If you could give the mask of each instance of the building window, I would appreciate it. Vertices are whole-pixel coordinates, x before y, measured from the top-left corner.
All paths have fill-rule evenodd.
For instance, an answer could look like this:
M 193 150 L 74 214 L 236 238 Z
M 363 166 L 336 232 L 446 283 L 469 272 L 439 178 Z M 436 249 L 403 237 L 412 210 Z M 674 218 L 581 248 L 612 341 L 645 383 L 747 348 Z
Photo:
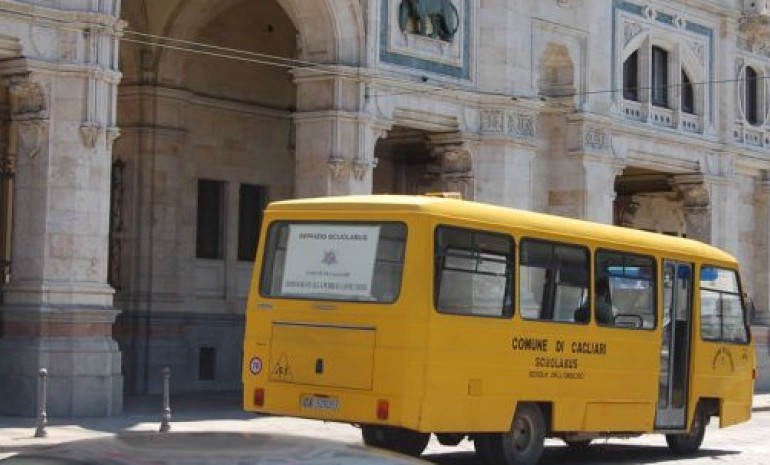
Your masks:
M 202 381 L 216 380 L 216 349 L 213 347 L 199 347 L 199 360 L 198 379 Z
M 759 103 L 759 76 L 755 69 L 751 67 L 745 67 L 745 83 L 744 81 L 745 90 L 744 101 L 745 117 L 748 122 L 753 125 L 760 124 L 761 121 L 760 112 L 761 105 Z
M 656 46 L 652 46 L 652 58 L 651 62 L 652 66 L 651 83 L 651 103 L 657 106 L 668 107 L 668 52 L 663 48 Z
M 639 89 L 638 66 L 638 58 L 639 54 L 638 51 L 634 51 L 626 60 L 623 65 L 623 96 L 625 100 L 639 101 Z
M 694 102 L 694 95 L 693 86 L 691 81 L 688 75 L 684 69 L 682 69 L 681 74 L 681 110 L 686 113 L 693 114 L 695 113 Z
M 238 261 L 253 261 L 255 257 L 262 220 L 263 212 L 267 199 L 266 188 L 263 186 L 248 184 L 240 184 L 239 201 L 238 250 Z
M 198 184 L 196 252 L 196 258 L 213 259 L 223 259 L 223 254 L 225 185 L 223 181 L 199 179 Z

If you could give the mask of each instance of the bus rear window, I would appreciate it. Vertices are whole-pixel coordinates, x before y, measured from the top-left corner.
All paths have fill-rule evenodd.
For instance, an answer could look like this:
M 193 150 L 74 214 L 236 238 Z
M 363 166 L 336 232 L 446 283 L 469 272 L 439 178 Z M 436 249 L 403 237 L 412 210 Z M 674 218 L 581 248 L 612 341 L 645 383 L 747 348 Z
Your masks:
M 261 295 L 270 297 L 341 301 L 358 301 L 382 303 L 390 303 L 396 300 L 400 292 L 406 237 L 406 226 L 400 223 L 327 222 L 321 223 L 295 222 L 277 222 L 270 225 L 262 270 Z

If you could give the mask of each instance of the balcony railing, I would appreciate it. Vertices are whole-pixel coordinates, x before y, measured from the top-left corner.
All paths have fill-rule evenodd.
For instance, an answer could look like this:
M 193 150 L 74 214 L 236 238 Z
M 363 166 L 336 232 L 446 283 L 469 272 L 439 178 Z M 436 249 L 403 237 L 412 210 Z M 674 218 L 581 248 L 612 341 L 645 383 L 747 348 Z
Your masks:
M 645 103 L 628 100 L 623 100 L 622 105 L 622 114 L 625 119 L 641 122 L 652 126 L 668 128 L 686 133 L 697 134 L 703 133 L 704 129 L 703 120 L 702 116 L 683 112 L 678 109 L 673 109 L 652 105 L 649 103 Z

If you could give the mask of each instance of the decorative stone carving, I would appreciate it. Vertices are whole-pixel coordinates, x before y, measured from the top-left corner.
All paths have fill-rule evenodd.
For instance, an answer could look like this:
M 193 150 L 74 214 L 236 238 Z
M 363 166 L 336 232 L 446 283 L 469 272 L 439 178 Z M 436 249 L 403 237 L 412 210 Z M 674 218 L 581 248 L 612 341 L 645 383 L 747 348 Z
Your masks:
M 16 161 L 14 157 L 9 154 L 0 158 L 0 178 L 9 178 L 14 176 L 15 172 L 15 167 Z
M 103 130 L 97 123 L 91 122 L 84 122 L 80 128 L 81 137 L 84 145 L 89 148 L 94 148 L 98 139 L 99 135 Z
M 627 21 L 624 27 L 624 46 L 628 45 L 632 39 L 641 33 L 643 29 L 641 25 L 637 22 Z
M 756 13 L 754 14 L 744 14 L 739 21 L 739 30 L 742 38 L 751 51 L 757 47 L 767 43 L 770 38 L 770 15 L 766 14 Z
M 502 110 L 480 110 L 481 128 L 481 132 L 486 133 L 504 133 L 504 121 L 505 115 Z
M 117 140 L 121 135 L 121 131 L 119 127 L 113 127 L 106 128 L 106 132 L 105 145 L 107 150 L 111 150 L 115 140 Z
M 15 153 L 19 156 L 26 156 L 30 158 L 36 157 L 42 150 L 48 139 L 48 122 L 40 120 L 27 120 L 17 122 L 16 127 Z
M 370 169 L 374 169 L 378 163 L 378 159 L 374 158 L 370 161 L 361 159 L 357 159 L 353 160 L 352 165 L 352 169 L 354 176 L 357 180 L 362 181 L 365 177 L 367 173 Z
M 679 178 L 675 180 L 674 187 L 681 198 L 685 209 L 710 209 L 710 193 L 708 189 L 700 176 L 694 176 L 702 180 L 697 183 L 697 179 L 689 180 Z
M 331 156 L 328 161 L 327 164 L 332 175 L 335 180 L 341 180 L 347 164 L 344 158 L 336 156 Z
M 11 115 L 13 119 L 48 118 L 47 92 L 42 84 L 37 82 L 33 82 L 25 78 L 19 79 L 11 79 L 9 90 Z
M 434 147 L 432 154 L 435 162 L 428 165 L 423 177 L 431 189 L 450 192 L 460 192 L 463 198 L 468 199 L 472 198 L 474 173 L 472 156 L 469 150 L 461 144 L 446 144 Z
M 656 17 L 657 13 L 653 8 L 651 5 L 647 5 L 642 11 L 643 16 L 648 20 L 652 20 Z
M 509 115 L 508 124 L 508 133 L 515 136 L 531 139 L 535 137 L 535 117 L 533 114 L 521 113 L 517 112 Z
M 586 131 L 585 130 L 584 141 L 585 147 L 596 150 L 605 150 L 609 148 L 610 135 L 605 129 L 594 127 L 588 127 Z
M 690 49 L 697 58 L 700 65 L 705 65 L 705 47 L 703 43 L 698 41 L 690 41 L 689 44 Z

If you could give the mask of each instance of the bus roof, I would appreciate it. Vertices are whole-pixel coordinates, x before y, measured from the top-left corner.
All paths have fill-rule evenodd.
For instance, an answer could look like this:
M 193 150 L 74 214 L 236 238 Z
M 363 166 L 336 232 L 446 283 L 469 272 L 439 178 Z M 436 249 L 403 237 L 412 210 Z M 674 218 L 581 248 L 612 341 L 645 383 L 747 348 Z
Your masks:
M 712 260 L 736 264 L 736 259 L 731 255 L 715 247 L 699 241 L 604 224 L 471 201 L 429 196 L 391 195 L 353 195 L 299 199 L 272 202 L 268 207 L 268 211 L 336 211 L 345 210 L 388 211 L 407 211 L 439 216 L 451 217 L 502 225 L 513 225 L 516 229 L 542 231 L 572 237 L 586 237 L 607 243 L 623 244 L 641 248 L 674 250 L 682 254 L 705 257 Z

